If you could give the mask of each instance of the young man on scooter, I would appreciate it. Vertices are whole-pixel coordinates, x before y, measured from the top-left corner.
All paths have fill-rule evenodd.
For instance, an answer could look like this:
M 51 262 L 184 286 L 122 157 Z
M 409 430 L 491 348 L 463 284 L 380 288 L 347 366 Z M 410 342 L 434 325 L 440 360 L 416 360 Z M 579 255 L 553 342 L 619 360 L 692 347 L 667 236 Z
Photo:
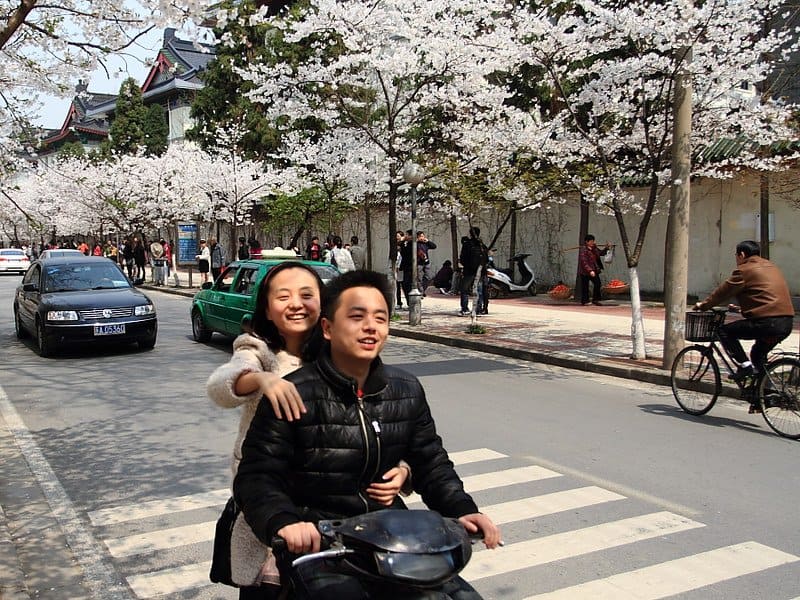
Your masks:
M 295 554 L 319 551 L 320 534 L 315 524 L 321 519 L 340 518 L 388 508 L 368 496 L 364 490 L 403 459 L 411 466 L 414 488 L 430 508 L 459 520 L 468 531 L 482 534 L 487 548 L 495 548 L 500 542 L 500 532 L 490 518 L 478 512 L 476 504 L 466 492 L 439 438 L 420 382 L 410 374 L 383 364 L 379 355 L 388 337 L 392 292 L 384 275 L 369 271 L 351 271 L 330 282 L 320 324 L 327 343 L 316 362 L 302 367 L 286 378 L 296 385 L 308 411 L 293 422 L 277 420 L 269 404 L 262 400 L 242 447 L 242 458 L 234 484 L 234 495 L 251 527 L 262 542 L 269 544 L 275 535 L 286 539 L 288 550 Z M 375 589 L 375 585 L 336 571 L 334 566 L 316 564 L 299 566 L 292 580 L 307 596 L 317 600 L 391 597 L 391 590 Z M 458 577 L 448 582 L 442 590 L 454 599 L 481 598 L 472 588 Z M 389 509 L 405 509 L 402 499 L 395 497 Z

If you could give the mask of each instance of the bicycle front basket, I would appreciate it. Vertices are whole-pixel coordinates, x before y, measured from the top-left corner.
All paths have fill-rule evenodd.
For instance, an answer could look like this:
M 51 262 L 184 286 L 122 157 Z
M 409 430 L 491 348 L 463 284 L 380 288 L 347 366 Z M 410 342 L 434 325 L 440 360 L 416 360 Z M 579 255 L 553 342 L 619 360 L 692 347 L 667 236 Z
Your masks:
M 716 328 L 720 323 L 720 317 L 714 311 L 692 311 L 686 313 L 685 320 L 685 339 L 694 342 L 707 342 L 713 340 L 713 334 Z

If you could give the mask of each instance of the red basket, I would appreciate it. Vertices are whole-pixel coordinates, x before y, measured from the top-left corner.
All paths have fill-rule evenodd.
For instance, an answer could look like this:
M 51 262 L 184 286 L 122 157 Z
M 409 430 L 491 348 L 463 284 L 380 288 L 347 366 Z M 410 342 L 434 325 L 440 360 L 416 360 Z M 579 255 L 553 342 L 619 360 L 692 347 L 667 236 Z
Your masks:
M 611 295 L 628 293 L 630 289 L 630 285 L 627 284 L 623 286 L 610 286 L 606 285 L 601 288 L 603 293 Z
M 555 300 L 566 300 L 570 298 L 572 294 L 572 290 L 568 288 L 569 289 L 563 290 L 554 290 L 548 291 L 548 295 Z

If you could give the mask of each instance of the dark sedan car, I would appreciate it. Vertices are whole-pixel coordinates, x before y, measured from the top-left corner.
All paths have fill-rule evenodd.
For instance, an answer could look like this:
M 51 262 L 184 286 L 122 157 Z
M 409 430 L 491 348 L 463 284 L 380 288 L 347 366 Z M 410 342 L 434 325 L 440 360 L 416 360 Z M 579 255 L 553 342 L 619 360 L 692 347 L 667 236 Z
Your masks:
M 67 256 L 34 261 L 16 291 L 13 307 L 17 337 L 22 338 L 29 334 L 34 334 L 39 354 L 47 357 L 60 347 L 79 346 L 101 342 L 137 343 L 143 350 L 155 346 L 157 334 L 157 318 L 153 303 L 147 296 L 132 286 L 118 266 L 105 257 Z

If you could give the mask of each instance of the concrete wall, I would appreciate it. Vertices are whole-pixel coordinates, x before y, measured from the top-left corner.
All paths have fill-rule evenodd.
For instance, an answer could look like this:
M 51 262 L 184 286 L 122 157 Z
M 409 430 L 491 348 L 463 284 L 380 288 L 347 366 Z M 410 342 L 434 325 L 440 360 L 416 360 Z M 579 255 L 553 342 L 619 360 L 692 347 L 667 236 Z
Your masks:
M 757 239 L 757 217 L 759 209 L 759 180 L 757 175 L 749 175 L 730 180 L 699 179 L 692 183 L 689 277 L 688 292 L 703 297 L 729 275 L 735 266 L 734 247 L 740 240 Z M 561 280 L 571 286 L 574 282 L 577 267 L 579 220 L 579 206 L 576 199 L 568 199 L 564 203 L 518 213 L 516 252 L 531 252 L 530 260 L 540 284 L 550 286 Z M 770 247 L 771 257 L 783 270 L 793 294 L 800 295 L 800 208 L 793 206 L 792 201 L 800 198 L 800 179 L 796 173 L 771 177 L 770 207 L 773 217 L 775 238 Z M 657 213 L 652 216 L 641 255 L 639 274 L 641 289 L 647 292 L 661 292 L 663 288 L 663 267 L 667 216 L 666 197 L 660 200 Z M 430 254 L 434 272 L 458 250 L 458 240 L 468 232 L 467 220 L 457 221 L 457 242 L 455 250 L 451 241 L 450 218 L 447 214 L 428 212 L 423 208 L 418 212 L 418 225 L 439 247 Z M 607 241 L 617 245 L 617 256 L 604 272 L 604 281 L 614 278 L 629 282 L 630 276 L 623 254 L 617 223 L 612 215 L 599 214 L 590 206 L 589 229 L 601 244 Z M 383 271 L 388 262 L 388 231 L 386 211 L 373 209 L 373 267 Z M 347 239 L 354 234 L 365 240 L 364 215 L 357 212 L 344 220 L 338 233 Z M 505 215 L 486 213 L 474 222 L 481 227 L 483 240 L 488 244 Z M 495 244 L 497 250 L 495 261 L 504 267 L 509 256 L 510 230 L 507 225 Z M 635 243 L 641 217 L 631 213 L 625 219 L 631 244 Z M 399 227 L 410 228 L 410 215 L 398 210 Z

